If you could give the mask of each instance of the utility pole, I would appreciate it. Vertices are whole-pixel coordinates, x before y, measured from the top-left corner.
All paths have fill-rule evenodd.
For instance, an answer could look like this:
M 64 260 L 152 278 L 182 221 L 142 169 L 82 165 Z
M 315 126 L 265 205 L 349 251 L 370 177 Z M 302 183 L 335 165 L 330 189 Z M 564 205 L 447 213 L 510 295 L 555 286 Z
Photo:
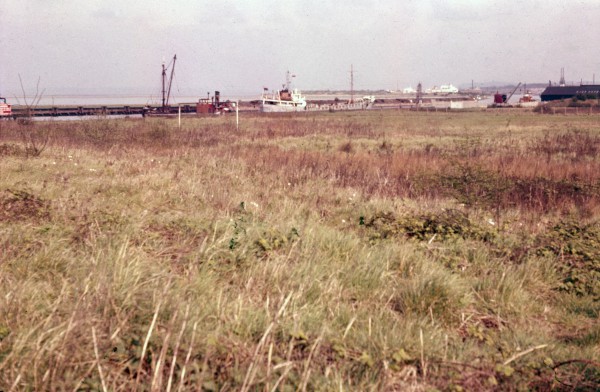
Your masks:
M 350 86 L 351 94 L 350 103 L 353 103 L 354 101 L 354 81 L 353 66 L 351 63 L 350 78 Z

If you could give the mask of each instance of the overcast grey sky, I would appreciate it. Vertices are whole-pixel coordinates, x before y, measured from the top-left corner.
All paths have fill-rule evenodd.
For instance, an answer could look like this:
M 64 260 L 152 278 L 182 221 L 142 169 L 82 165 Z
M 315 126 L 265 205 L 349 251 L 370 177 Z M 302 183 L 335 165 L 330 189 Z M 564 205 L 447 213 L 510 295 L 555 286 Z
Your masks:
M 356 89 L 391 89 L 414 86 L 421 80 L 425 87 L 447 83 L 460 84 L 499 82 L 545 82 L 558 79 L 563 66 L 569 81 L 600 79 L 600 0 L 503 0 L 243 0 L 0 0 L 0 94 L 8 96 L 20 95 L 19 73 L 27 90 L 34 90 L 37 79 L 48 94 L 66 92 L 159 93 L 161 62 L 177 54 L 175 90 L 199 95 L 217 89 L 226 94 L 260 94 L 263 87 L 275 88 L 282 85 L 287 68 L 296 74 L 295 85 L 302 89 L 348 89 L 350 64 L 354 65 Z

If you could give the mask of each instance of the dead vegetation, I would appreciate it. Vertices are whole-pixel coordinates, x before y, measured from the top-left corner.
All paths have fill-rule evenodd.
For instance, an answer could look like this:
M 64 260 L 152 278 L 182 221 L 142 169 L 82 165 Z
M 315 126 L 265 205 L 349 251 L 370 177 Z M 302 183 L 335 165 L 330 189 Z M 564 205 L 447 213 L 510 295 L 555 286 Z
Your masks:
M 26 220 L 35 220 L 48 219 L 50 215 L 49 203 L 37 196 L 25 190 L 6 189 L 0 193 L 0 221 L 11 221 L 16 222 Z

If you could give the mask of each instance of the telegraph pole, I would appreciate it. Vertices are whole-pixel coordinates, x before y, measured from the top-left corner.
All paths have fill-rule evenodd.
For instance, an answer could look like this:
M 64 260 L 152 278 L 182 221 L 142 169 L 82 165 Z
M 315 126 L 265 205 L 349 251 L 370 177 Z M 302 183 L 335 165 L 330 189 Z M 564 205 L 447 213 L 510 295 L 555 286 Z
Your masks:
M 353 66 L 351 63 L 350 78 L 350 84 L 351 96 L 350 103 L 353 103 L 354 101 L 354 81 Z

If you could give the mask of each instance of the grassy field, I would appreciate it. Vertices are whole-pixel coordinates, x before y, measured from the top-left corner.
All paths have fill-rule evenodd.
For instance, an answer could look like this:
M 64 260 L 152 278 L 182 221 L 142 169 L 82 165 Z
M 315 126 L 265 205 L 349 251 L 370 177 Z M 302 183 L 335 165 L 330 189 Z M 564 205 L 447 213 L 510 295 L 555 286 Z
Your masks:
M 0 391 L 49 390 L 365 391 L 494 390 L 596 390 L 600 377 L 600 120 L 598 116 L 546 116 L 528 112 L 427 113 L 375 111 L 278 116 L 246 115 L 237 130 L 232 117 L 186 118 L 179 129 L 176 120 L 97 119 L 88 121 L 0 122 Z

